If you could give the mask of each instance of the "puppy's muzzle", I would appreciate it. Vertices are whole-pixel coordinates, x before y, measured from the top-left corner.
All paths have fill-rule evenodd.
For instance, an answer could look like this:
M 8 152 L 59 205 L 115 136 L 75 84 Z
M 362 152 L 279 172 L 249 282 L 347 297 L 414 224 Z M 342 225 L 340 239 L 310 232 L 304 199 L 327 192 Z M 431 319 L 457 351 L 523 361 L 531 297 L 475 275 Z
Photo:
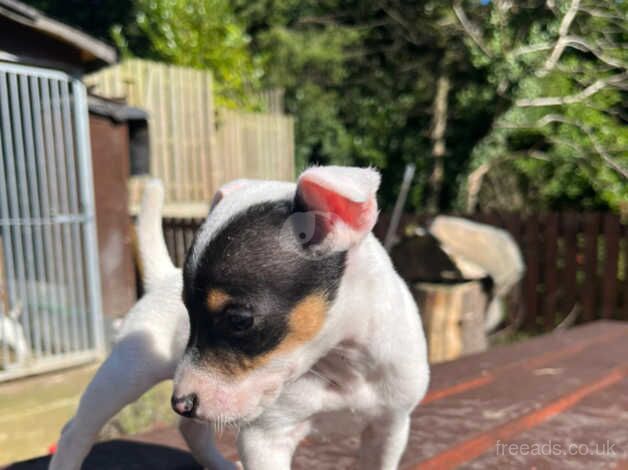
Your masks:
M 186 417 L 191 418 L 195 416 L 195 413 L 198 406 L 198 396 L 194 393 L 178 397 L 173 394 L 171 400 L 171 405 L 174 411 L 180 415 Z

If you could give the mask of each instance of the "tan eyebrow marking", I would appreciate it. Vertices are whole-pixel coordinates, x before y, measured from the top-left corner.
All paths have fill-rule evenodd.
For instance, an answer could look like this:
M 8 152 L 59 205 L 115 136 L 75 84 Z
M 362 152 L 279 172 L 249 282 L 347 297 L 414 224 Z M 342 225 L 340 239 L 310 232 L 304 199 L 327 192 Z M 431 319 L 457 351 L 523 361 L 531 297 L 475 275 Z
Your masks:
M 227 303 L 232 298 L 224 290 L 218 289 L 212 289 L 208 292 L 207 299 L 207 305 L 210 311 L 217 312 L 221 310 Z
M 329 303 L 323 293 L 314 293 L 300 300 L 289 314 L 288 327 L 288 335 L 273 349 L 260 356 L 251 359 L 245 358 L 238 365 L 212 363 L 211 366 L 232 377 L 241 376 L 253 370 L 266 364 L 278 355 L 287 353 L 312 340 L 320 331 L 324 325 Z
M 283 351 L 289 350 L 308 342 L 314 338 L 323 326 L 328 306 L 326 298 L 320 294 L 313 294 L 306 297 L 297 304 L 290 314 L 289 319 L 289 324 L 290 332 L 284 341 L 279 345 L 277 349 Z

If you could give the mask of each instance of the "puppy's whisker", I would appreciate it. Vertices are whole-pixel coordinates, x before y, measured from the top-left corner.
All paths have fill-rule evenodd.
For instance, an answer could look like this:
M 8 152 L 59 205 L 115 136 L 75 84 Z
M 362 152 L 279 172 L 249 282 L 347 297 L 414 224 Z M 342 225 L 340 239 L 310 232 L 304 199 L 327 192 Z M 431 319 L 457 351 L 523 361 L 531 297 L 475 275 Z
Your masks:
M 325 382 L 330 385 L 335 385 L 335 382 L 322 374 L 318 372 L 313 369 L 310 369 L 308 372 L 324 381 Z

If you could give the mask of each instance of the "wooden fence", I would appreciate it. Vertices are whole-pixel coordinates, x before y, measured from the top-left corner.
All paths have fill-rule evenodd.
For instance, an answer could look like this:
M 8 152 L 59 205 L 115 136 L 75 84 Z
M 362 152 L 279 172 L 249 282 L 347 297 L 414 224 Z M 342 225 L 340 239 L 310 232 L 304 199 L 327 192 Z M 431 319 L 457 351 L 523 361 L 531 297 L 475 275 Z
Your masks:
M 609 213 L 586 213 L 562 212 L 525 215 L 514 213 L 471 214 L 463 217 L 505 229 L 514 237 L 521 249 L 526 265 L 526 272 L 518 288 L 523 308 L 525 329 L 533 331 L 549 331 L 572 313 L 579 322 L 601 318 L 628 319 L 628 225 L 622 224 L 618 215 Z M 404 215 L 400 228 L 410 223 L 426 225 L 434 217 L 427 215 Z M 384 236 L 388 218 L 384 214 L 376 228 L 377 236 Z
M 607 318 L 628 320 L 628 225 L 621 223 L 619 216 L 608 213 L 570 213 L 566 212 L 524 216 L 517 214 L 473 214 L 464 217 L 506 229 L 512 234 L 521 248 L 526 264 L 526 273 L 519 287 L 524 316 L 523 329 L 530 331 L 546 331 L 553 328 L 570 314 L 576 314 L 578 322 Z M 181 265 L 194 234 L 202 219 L 164 219 L 164 225 L 167 244 L 176 264 Z M 399 227 L 412 223 L 424 224 L 429 222 L 432 216 L 405 214 Z M 387 228 L 388 218 L 384 213 L 375 229 L 375 235 L 382 239 Z
M 221 110 L 218 116 L 218 130 L 216 142 L 217 154 L 230 157 L 216 159 L 214 167 L 215 187 L 223 182 L 240 177 L 270 179 L 292 180 L 294 176 L 294 143 L 293 128 L 291 118 L 278 114 L 245 113 L 227 110 Z
M 130 105 L 141 107 L 149 113 L 151 160 L 151 174 L 163 180 L 166 194 L 166 203 L 208 202 L 218 187 L 225 182 L 240 177 L 260 177 L 292 181 L 294 173 L 293 119 L 279 112 L 265 113 L 249 113 L 215 109 L 211 72 L 137 59 L 130 59 L 87 76 L 84 80 L 94 93 L 109 98 L 125 98 Z M 280 94 L 270 92 L 261 97 L 270 104 L 273 110 L 278 112 Z

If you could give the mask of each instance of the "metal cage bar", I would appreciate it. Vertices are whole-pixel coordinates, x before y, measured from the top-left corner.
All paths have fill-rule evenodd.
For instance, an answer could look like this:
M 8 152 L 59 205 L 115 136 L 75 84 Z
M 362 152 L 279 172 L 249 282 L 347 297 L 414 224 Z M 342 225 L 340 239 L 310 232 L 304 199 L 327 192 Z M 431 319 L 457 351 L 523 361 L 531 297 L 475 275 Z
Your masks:
M 0 374 L 0 381 L 84 362 L 102 355 L 104 346 L 101 300 L 86 92 L 83 84 L 75 78 L 61 72 L 0 62 Z

